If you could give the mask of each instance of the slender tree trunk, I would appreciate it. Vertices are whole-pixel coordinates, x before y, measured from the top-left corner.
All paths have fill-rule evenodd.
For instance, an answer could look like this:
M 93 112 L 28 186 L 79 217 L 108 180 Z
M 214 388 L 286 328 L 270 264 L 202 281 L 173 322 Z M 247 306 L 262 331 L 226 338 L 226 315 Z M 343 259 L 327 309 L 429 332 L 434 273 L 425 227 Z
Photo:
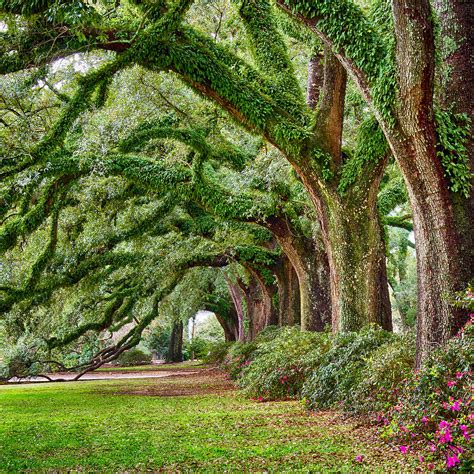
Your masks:
M 237 326 L 237 333 L 236 340 L 241 341 L 245 341 L 245 335 L 244 320 L 245 316 L 244 312 L 242 291 L 239 285 L 234 283 L 227 277 L 225 277 L 231 298 L 233 302 L 236 314 L 238 319 Z
M 183 362 L 183 354 L 182 350 L 183 342 L 183 322 L 180 320 L 173 323 L 170 341 L 169 345 L 168 360 L 170 362 Z

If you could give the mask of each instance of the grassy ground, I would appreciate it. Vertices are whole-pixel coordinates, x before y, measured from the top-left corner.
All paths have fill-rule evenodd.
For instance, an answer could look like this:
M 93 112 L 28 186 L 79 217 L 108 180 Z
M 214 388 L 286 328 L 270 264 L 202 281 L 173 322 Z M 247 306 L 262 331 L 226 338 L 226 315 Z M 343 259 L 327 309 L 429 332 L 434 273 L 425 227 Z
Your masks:
M 399 454 L 381 443 L 373 430 L 343 419 L 334 411 L 310 415 L 297 402 L 261 403 L 241 398 L 220 373 L 203 370 L 196 374 L 183 373 L 169 378 L 95 381 L 65 383 L 0 386 L 0 471 L 5 472 L 56 470 L 117 471 L 143 471 L 148 469 L 174 472 L 269 471 L 318 471 L 351 472 L 355 470 L 378 471 L 401 471 L 405 461 Z M 365 455 L 363 464 L 355 462 L 356 455 Z

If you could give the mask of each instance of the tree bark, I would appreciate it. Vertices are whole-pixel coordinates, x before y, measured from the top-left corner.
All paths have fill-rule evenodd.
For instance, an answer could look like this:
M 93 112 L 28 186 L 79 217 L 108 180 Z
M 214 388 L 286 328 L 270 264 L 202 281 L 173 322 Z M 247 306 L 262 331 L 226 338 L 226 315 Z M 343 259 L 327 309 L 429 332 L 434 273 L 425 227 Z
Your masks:
M 323 58 L 323 54 L 320 52 L 312 55 L 309 61 L 308 66 L 308 75 L 307 90 L 306 101 L 309 107 L 313 110 L 317 108 L 320 93 L 320 89 L 323 82 L 324 73 L 323 70 L 324 62 Z
M 388 330 L 392 330 L 391 311 L 386 273 L 386 258 L 381 226 L 376 205 L 376 185 L 369 196 L 363 197 L 358 201 L 354 199 L 334 200 L 327 205 L 327 233 L 326 237 L 331 275 L 332 326 L 334 331 L 356 331 L 370 323 L 375 323 Z
M 238 321 L 237 313 L 234 306 L 230 306 L 228 314 L 224 316 L 219 313 L 214 313 L 216 317 L 224 332 L 225 342 L 231 342 L 236 341 L 238 336 L 238 331 L 237 327 Z
M 300 293 L 298 279 L 296 272 L 287 256 L 283 255 L 275 269 L 275 275 L 277 279 L 278 287 L 278 326 L 299 325 L 301 320 Z
M 470 135 L 466 144 L 469 157 L 470 172 L 474 174 L 474 24 L 474 6 L 471 1 L 461 0 L 453 0 L 449 2 L 434 0 L 434 7 L 439 18 L 441 50 L 441 65 L 438 74 L 438 101 L 444 109 L 460 114 L 465 114 L 471 118 L 470 129 Z M 465 288 L 473 277 L 474 261 L 474 194 L 472 190 L 468 199 L 456 193 L 451 193 L 454 213 L 454 219 L 459 241 L 460 271 L 460 284 Z M 453 322 L 452 333 L 456 333 L 466 321 L 467 311 L 457 312 Z
M 172 328 L 171 336 L 169 345 L 168 360 L 170 362 L 183 362 L 183 354 L 182 350 L 183 344 L 183 322 L 180 320 L 174 322 Z
M 233 283 L 226 275 L 225 277 L 230 294 L 234 305 L 235 310 L 237 317 L 237 332 L 236 341 L 245 341 L 245 333 L 244 322 L 245 316 L 243 304 L 243 298 L 242 291 L 240 285 Z
M 452 201 L 443 169 L 436 153 L 436 138 L 433 111 L 434 79 L 434 37 L 429 0 L 393 0 L 394 23 L 397 39 L 396 53 L 399 81 L 400 100 L 404 105 L 397 110 L 398 125 L 394 131 L 386 132 L 405 179 L 412 207 L 416 241 L 418 284 L 417 337 L 417 367 L 421 364 L 432 350 L 447 340 L 452 333 L 455 312 L 448 299 L 461 285 L 461 262 Z
M 257 320 L 257 325 L 253 327 L 257 330 L 255 335 L 268 326 L 278 324 L 278 312 L 273 301 L 276 299 L 277 287 L 274 282 L 268 282 L 263 274 L 255 268 L 248 266 L 246 267 L 257 282 L 258 292 L 260 295 L 260 300 L 262 305 L 260 314 Z
M 304 330 L 323 331 L 326 324 L 330 324 L 331 312 L 329 284 L 329 268 L 326 254 L 318 238 L 309 238 L 302 235 L 284 218 L 272 217 L 267 220 L 266 225 L 275 236 L 279 244 L 291 263 L 298 278 L 300 297 L 300 314 L 301 328 Z

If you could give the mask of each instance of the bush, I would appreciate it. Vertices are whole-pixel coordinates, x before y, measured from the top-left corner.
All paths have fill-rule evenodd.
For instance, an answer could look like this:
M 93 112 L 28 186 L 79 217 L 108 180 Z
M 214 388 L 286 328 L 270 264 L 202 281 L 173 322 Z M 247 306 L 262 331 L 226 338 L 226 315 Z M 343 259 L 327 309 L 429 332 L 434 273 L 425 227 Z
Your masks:
M 148 354 L 139 349 L 134 348 L 124 352 L 118 357 L 116 361 L 117 365 L 123 366 L 125 367 L 150 364 L 152 360 L 151 354 Z
M 472 401 L 472 368 L 474 361 L 474 327 L 471 321 L 458 336 L 450 340 L 446 346 L 434 352 L 420 372 L 415 373 L 402 384 L 402 389 L 397 404 L 387 411 L 384 421 L 386 425 L 384 435 L 399 443 L 404 450 L 416 449 L 424 451 L 423 460 L 427 463 L 430 470 L 440 470 L 455 467 L 472 472 L 474 465 L 469 456 L 472 451 L 473 428 Z
M 302 394 L 308 406 L 312 408 L 319 408 L 330 407 L 339 402 L 343 403 L 346 407 L 350 407 L 352 403 L 352 395 L 355 388 L 362 380 L 367 359 L 378 348 L 394 339 L 394 335 L 374 326 L 370 326 L 357 333 L 349 333 L 339 334 L 334 337 L 332 346 L 322 358 L 319 366 L 309 377 L 303 385 Z
M 49 368 L 47 365 L 37 362 L 39 350 L 32 344 L 27 344 L 24 340 L 20 339 L 16 345 L 10 347 L 3 352 L 1 361 L 0 362 L 0 381 L 6 381 L 14 377 L 23 378 L 37 375 L 45 371 L 45 368 Z
M 323 353 L 329 349 L 329 338 L 326 333 L 302 332 L 298 327 L 286 327 L 274 333 L 273 339 L 260 342 L 252 355 L 253 360 L 242 369 L 238 384 L 247 396 L 269 399 L 283 399 L 299 395 L 303 384 L 309 372 L 319 365 Z
M 240 341 L 232 344 L 223 362 L 222 367 L 228 374 L 232 380 L 237 380 L 242 372 L 243 368 L 250 364 L 254 353 L 257 347 L 257 341 L 247 342 L 240 342 Z
M 201 360 L 206 356 L 210 349 L 212 343 L 208 340 L 196 336 L 191 341 L 186 344 L 186 349 L 189 354 L 189 358 L 193 358 Z
M 345 404 L 346 408 L 356 412 L 379 412 L 386 410 L 394 404 L 398 398 L 399 388 L 402 381 L 411 375 L 415 362 L 415 355 L 416 347 L 414 338 L 410 336 L 394 336 L 390 343 L 384 344 L 370 354 L 362 370 L 360 381 L 354 389 L 349 403 Z
M 233 343 L 229 342 L 222 342 L 211 345 L 208 352 L 202 359 L 205 364 L 217 364 L 219 365 L 223 363 L 227 355 L 229 350 Z

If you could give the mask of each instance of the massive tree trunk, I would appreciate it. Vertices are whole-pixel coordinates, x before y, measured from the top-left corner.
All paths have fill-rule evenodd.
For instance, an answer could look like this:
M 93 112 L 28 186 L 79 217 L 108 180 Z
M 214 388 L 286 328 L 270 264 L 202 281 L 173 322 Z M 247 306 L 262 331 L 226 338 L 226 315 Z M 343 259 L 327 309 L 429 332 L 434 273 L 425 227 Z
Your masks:
M 387 330 L 392 330 L 391 311 L 386 273 L 386 257 L 381 225 L 376 206 L 378 183 L 369 195 L 362 197 L 358 201 L 354 199 L 334 200 L 328 206 L 326 222 L 326 237 L 331 275 L 332 326 L 334 331 L 356 331 L 368 323 L 376 323 Z
M 385 249 L 383 243 L 381 226 L 376 205 L 378 189 L 385 167 L 386 159 L 376 153 L 384 154 L 383 150 L 374 149 L 370 155 L 357 157 L 366 161 L 365 170 L 354 170 L 353 180 L 340 190 L 337 183 L 322 183 L 317 174 L 312 171 L 310 160 L 307 166 L 301 167 L 299 171 L 317 210 L 330 268 L 332 325 L 334 331 L 354 331 L 371 322 L 379 324 L 386 329 L 392 330 L 391 312 L 386 275 Z M 333 174 L 339 175 L 344 164 L 341 149 L 344 112 L 344 103 L 347 77 L 346 72 L 329 47 L 324 46 L 324 69 L 323 82 L 319 84 L 320 98 L 316 113 L 316 123 L 315 134 L 318 144 L 330 158 L 330 167 Z M 308 79 L 308 90 L 317 88 L 321 77 L 318 72 Z
M 296 272 L 287 256 L 283 254 L 282 258 L 279 261 L 274 270 L 278 285 L 278 326 L 296 325 L 300 324 L 301 319 L 300 294 L 298 279 Z
M 183 354 L 182 350 L 183 344 L 183 322 L 180 320 L 174 322 L 172 328 L 171 336 L 169 346 L 167 361 L 172 362 L 183 362 Z
M 318 237 L 310 238 L 304 236 L 291 226 L 289 222 L 282 218 L 273 217 L 267 220 L 267 225 L 274 235 L 291 263 L 298 278 L 300 297 L 301 329 L 306 330 L 322 331 L 326 324 L 330 324 L 331 312 L 329 286 L 329 271 L 326 253 L 322 247 Z
M 252 341 L 265 328 L 270 325 L 278 325 L 278 313 L 273 303 L 273 299 L 276 294 L 277 290 L 275 285 L 267 283 L 260 273 L 251 267 L 247 266 L 250 274 L 249 284 L 245 285 L 242 281 L 238 281 L 245 296 L 246 308 L 246 312 L 248 323 L 248 329 L 247 340 Z
M 444 109 L 460 114 L 465 114 L 471 118 L 469 137 L 466 144 L 469 160 L 470 171 L 474 174 L 474 8 L 472 2 L 461 0 L 451 0 L 450 2 L 435 0 L 434 4 L 439 20 L 442 57 L 438 73 L 438 100 Z M 453 205 L 455 224 L 459 241 L 460 273 L 460 284 L 465 288 L 473 277 L 474 261 L 474 192 L 471 191 L 470 196 L 466 198 L 458 193 L 451 193 Z M 452 331 L 456 332 L 466 321 L 467 311 L 458 313 L 453 322 Z
M 259 285 L 255 277 L 251 275 L 248 285 L 246 285 L 242 282 L 240 282 L 241 288 L 244 294 L 246 306 L 246 315 L 248 323 L 248 328 L 246 340 L 253 341 L 258 333 L 264 328 L 265 315 L 264 314 L 263 304 L 261 300 Z
M 275 301 L 277 293 L 277 287 L 272 275 L 273 281 L 269 281 L 269 276 L 264 274 L 254 267 L 246 266 L 246 267 L 257 282 L 258 291 L 260 295 L 260 300 L 262 305 L 261 309 L 261 313 L 254 328 L 256 331 L 255 335 L 268 326 L 278 324 L 278 312 L 275 306 Z
M 396 53 L 399 78 L 399 91 L 403 106 L 397 110 L 398 125 L 394 131 L 386 131 L 406 181 L 412 207 L 416 241 L 418 280 L 417 343 L 417 365 L 421 364 L 428 354 L 437 346 L 444 343 L 452 334 L 455 312 L 449 302 L 449 296 L 462 285 L 460 249 L 452 201 L 443 169 L 436 153 L 436 138 L 433 112 L 434 72 L 434 39 L 429 0 L 395 0 L 393 4 L 394 20 L 397 39 Z

